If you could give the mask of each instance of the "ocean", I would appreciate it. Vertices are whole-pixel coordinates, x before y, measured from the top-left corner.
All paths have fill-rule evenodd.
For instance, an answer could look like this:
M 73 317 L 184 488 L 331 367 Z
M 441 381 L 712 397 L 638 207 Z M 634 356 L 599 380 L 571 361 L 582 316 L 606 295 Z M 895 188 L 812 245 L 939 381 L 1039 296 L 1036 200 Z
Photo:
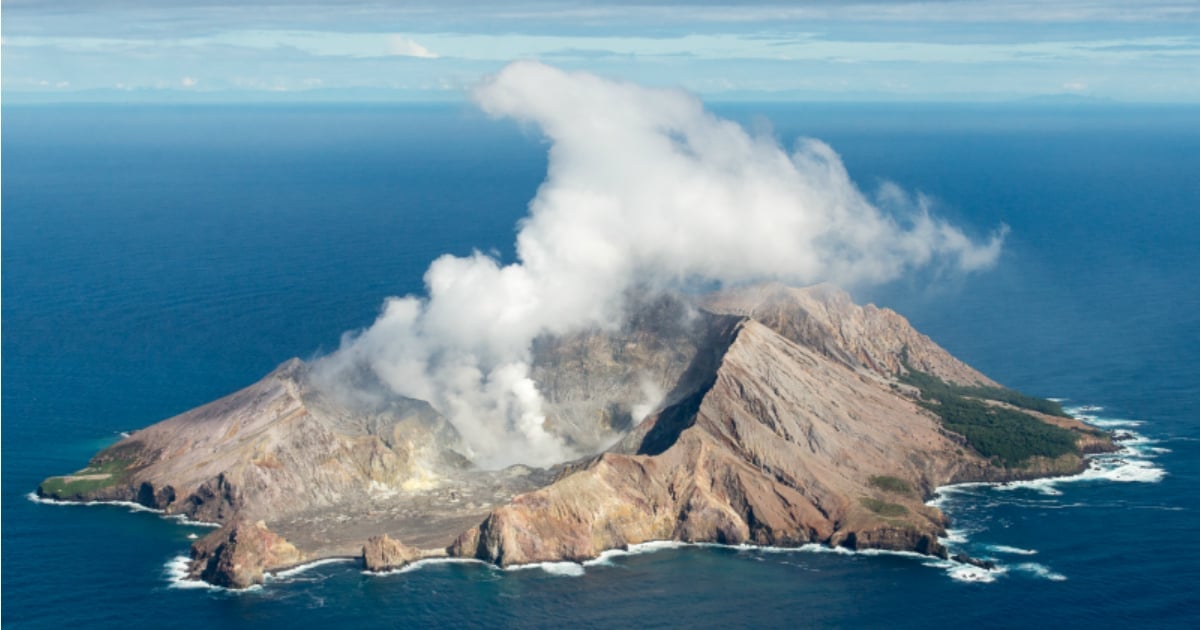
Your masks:
M 241 594 L 193 587 L 172 577 L 193 536 L 208 530 L 119 506 L 57 506 L 28 499 L 41 478 L 81 468 L 91 454 L 120 435 L 246 386 L 291 356 L 309 358 L 337 347 L 341 333 L 371 324 L 385 296 L 421 292 L 424 269 L 436 255 L 484 250 L 511 260 L 515 226 L 546 172 L 546 146 L 532 130 L 486 118 L 468 106 L 7 106 L 3 108 L 2 235 L 2 620 L 6 627 L 317 627 L 476 626 L 483 627 L 632 626 L 887 627 L 1200 626 L 1200 288 L 1200 108 L 1146 105 L 716 105 L 718 112 L 792 143 L 800 135 L 822 138 L 841 154 L 851 175 L 868 192 L 887 180 L 932 197 L 938 213 L 982 236 L 1001 223 L 1012 228 L 997 267 L 966 277 L 927 272 L 855 295 L 895 309 L 951 352 L 1007 386 L 1058 399 L 1099 424 L 1136 433 L 1126 450 L 1077 480 L 949 489 L 937 501 L 953 520 L 951 547 L 997 560 L 1003 569 L 984 578 L 912 556 L 657 545 L 582 566 L 560 565 L 505 571 L 474 563 L 432 564 L 385 576 L 364 575 L 354 563 L 324 563 Z

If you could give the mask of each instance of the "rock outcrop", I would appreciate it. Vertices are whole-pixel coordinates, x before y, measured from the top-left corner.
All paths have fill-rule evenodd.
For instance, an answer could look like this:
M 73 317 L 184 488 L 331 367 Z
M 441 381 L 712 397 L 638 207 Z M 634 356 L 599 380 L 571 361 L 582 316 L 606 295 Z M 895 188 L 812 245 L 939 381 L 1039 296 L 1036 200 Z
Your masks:
M 392 538 L 386 534 L 372 537 L 363 545 L 362 556 L 364 567 L 370 571 L 380 572 L 398 569 L 420 560 L 430 558 L 447 556 L 445 549 L 425 550 L 412 547 Z
M 252 523 L 245 520 L 233 520 L 212 534 L 193 544 L 191 555 L 192 559 L 189 575 L 191 579 L 201 579 L 218 586 L 239 589 L 262 583 L 266 572 L 298 564 L 305 560 L 305 556 L 290 543 L 277 534 L 269 530 L 262 520 Z
M 43 481 L 39 494 L 65 500 L 125 500 L 224 526 L 194 545 L 191 575 L 235 589 L 261 581 L 266 573 L 301 561 L 361 555 L 368 570 L 391 570 L 425 557 L 451 555 L 507 565 L 593 558 L 605 550 L 656 540 L 795 546 L 808 543 L 911 551 L 943 557 L 944 514 L 924 504 L 937 486 L 960 481 L 998 481 L 1078 472 L 1084 453 L 1112 449 L 1111 438 L 1072 419 L 1028 411 L 1025 419 L 1065 429 L 1075 452 L 1023 459 L 1018 465 L 983 456 L 964 435 L 949 430 L 908 374 L 914 369 L 966 397 L 1000 391 L 993 381 L 951 356 L 889 309 L 855 305 L 847 295 L 827 285 L 802 289 L 763 284 L 691 299 L 667 295 L 632 301 L 631 317 L 620 327 L 538 339 L 533 346 L 533 375 L 546 401 L 546 428 L 586 456 L 545 470 L 516 466 L 500 471 L 477 470 L 465 456 L 455 429 L 426 402 L 408 399 L 348 400 L 314 382 L 306 365 L 294 359 L 240 392 L 139 431 L 95 456 L 84 471 Z

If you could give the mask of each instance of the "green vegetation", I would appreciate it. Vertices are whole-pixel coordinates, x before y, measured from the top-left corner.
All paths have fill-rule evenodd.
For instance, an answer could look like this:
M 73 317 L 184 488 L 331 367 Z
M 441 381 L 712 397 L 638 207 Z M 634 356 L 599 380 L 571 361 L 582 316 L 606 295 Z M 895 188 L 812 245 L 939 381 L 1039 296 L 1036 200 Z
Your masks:
M 1061 417 L 1070 417 L 1062 408 L 1060 403 L 1046 399 L 1029 396 L 1017 391 L 1000 387 L 976 386 L 965 386 L 948 383 L 935 376 L 912 368 L 905 359 L 904 364 L 908 374 L 902 375 L 900 380 L 921 390 L 924 397 L 938 399 L 949 397 L 967 397 L 991 400 L 1001 402 L 1024 409 Z
M 871 476 L 869 482 L 872 486 L 885 491 L 901 494 L 912 494 L 912 486 L 906 481 L 897 477 L 884 475 L 878 476 Z
M 68 476 L 51 477 L 42 482 L 39 489 L 42 494 L 46 496 L 61 498 L 82 497 L 97 490 L 118 484 L 127 477 L 129 462 L 124 460 L 112 460 L 101 464 L 91 465 Z
M 1060 406 L 1052 401 L 1034 398 L 1007 389 L 987 387 L 967 387 L 949 384 L 930 374 L 913 369 L 905 359 L 904 364 L 909 373 L 901 375 L 901 381 L 918 388 L 923 399 L 922 406 L 938 415 L 946 429 L 962 435 L 973 448 L 982 455 L 1006 466 L 1020 466 L 1034 456 L 1055 457 L 1070 453 L 1078 453 L 1075 432 L 1049 424 L 1019 410 L 992 405 L 979 399 L 997 400 L 1028 409 L 1065 416 Z
M 909 514 L 908 509 L 902 505 L 891 503 L 868 497 L 861 497 L 860 502 L 864 507 L 881 516 L 888 517 L 902 517 Z
M 1056 457 L 1070 453 L 1078 453 L 1075 434 L 1069 430 L 1048 424 L 1024 413 L 1012 409 L 995 407 L 978 400 L 955 397 L 947 397 L 933 402 L 923 402 L 923 406 L 938 415 L 946 428 L 964 436 L 969 444 L 983 456 L 996 459 L 1005 466 L 1018 466 L 1035 456 Z

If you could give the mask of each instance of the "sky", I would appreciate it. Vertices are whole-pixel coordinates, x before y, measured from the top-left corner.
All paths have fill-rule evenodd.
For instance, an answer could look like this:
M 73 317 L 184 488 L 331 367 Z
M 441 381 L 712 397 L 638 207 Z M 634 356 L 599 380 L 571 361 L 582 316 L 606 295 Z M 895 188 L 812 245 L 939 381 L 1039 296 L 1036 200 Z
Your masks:
M 164 101 L 169 102 L 331 100 L 464 101 L 470 88 L 514 60 L 532 60 L 654 86 L 683 88 L 710 100 L 941 101 L 1000 101 L 1042 99 L 1200 103 L 1200 0 L 937 0 L 811 1 L 751 0 L 736 5 L 705 0 L 582 0 L 568 1 L 407 0 L 5 0 L 0 11 L 3 100 L 10 102 L 65 101 Z

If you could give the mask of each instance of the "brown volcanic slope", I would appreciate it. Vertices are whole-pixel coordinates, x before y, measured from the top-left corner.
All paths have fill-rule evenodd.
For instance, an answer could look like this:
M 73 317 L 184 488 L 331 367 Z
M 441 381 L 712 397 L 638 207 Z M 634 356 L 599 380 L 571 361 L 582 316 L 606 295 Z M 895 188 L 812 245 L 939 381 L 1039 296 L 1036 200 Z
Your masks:
M 364 555 L 376 570 L 437 554 L 471 557 L 503 565 L 592 558 L 604 550 L 652 540 L 796 545 L 810 542 L 944 554 L 937 540 L 946 520 L 938 510 L 922 503 L 934 487 L 954 481 L 1001 479 L 1070 472 L 1083 465 L 1078 453 L 1004 469 L 981 457 L 917 403 L 916 389 L 896 382 L 905 354 L 911 367 L 963 385 L 994 385 L 989 379 L 955 359 L 890 310 L 856 306 L 836 288 L 764 285 L 706 296 L 697 312 L 676 298 L 645 301 L 622 330 L 541 339 L 534 345 L 535 376 L 548 401 L 547 426 L 583 453 L 616 442 L 601 454 L 545 470 L 517 467 L 491 472 L 471 469 L 454 428 L 424 402 L 400 399 L 363 408 L 317 391 L 308 381 L 304 364 L 291 360 L 252 387 L 148 428 L 99 453 L 83 472 L 44 481 L 38 493 L 65 500 L 125 500 L 226 525 L 193 546 L 192 575 L 237 588 L 262 580 L 263 572 L 323 557 Z M 654 390 L 663 391 L 657 410 L 634 427 L 632 413 Z M 1092 449 L 1098 438 L 1073 420 L 1056 418 Z
M 848 294 L 830 285 L 818 285 L 799 290 L 775 282 L 725 291 L 706 296 L 702 301 L 703 308 L 712 312 L 745 316 L 764 324 L 795 343 L 811 348 L 847 366 L 865 368 L 885 376 L 894 376 L 902 371 L 900 356 L 906 351 L 909 366 L 950 382 L 965 385 L 997 385 L 993 381 L 951 355 L 927 337 L 914 329 L 904 317 L 889 309 L 881 309 L 873 305 L 860 306 L 852 302 Z

